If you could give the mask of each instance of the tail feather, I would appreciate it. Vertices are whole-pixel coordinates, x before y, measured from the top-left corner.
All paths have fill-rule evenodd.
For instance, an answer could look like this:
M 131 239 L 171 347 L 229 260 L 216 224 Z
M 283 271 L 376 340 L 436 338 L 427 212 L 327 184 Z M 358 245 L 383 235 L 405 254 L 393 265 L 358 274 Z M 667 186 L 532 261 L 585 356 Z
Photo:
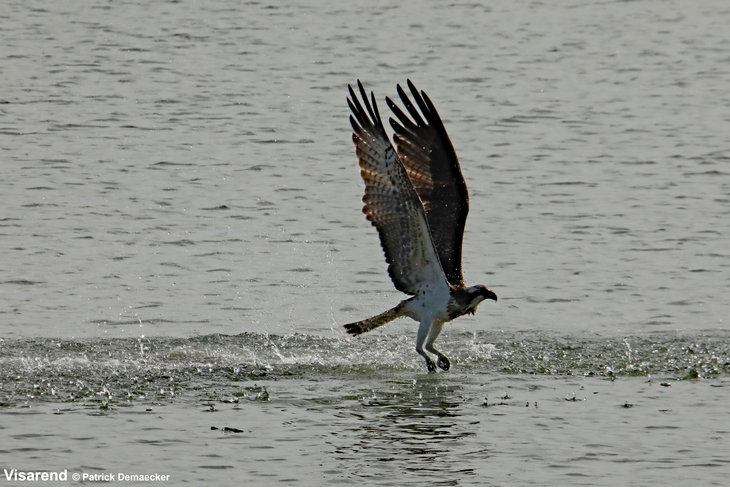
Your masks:
M 344 327 L 349 334 L 354 335 L 359 335 L 386 324 L 401 316 L 405 316 L 402 310 L 403 306 L 403 302 L 396 306 L 382 313 L 367 319 L 344 325 Z

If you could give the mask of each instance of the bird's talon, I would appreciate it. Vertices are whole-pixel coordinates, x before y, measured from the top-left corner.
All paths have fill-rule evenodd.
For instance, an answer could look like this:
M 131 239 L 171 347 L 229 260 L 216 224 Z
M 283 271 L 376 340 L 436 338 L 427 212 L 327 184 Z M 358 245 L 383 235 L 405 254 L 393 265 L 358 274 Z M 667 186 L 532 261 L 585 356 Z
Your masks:
M 449 359 L 445 356 L 441 355 L 443 356 L 439 356 L 438 361 L 437 363 L 440 368 L 445 371 L 450 369 L 450 363 Z
M 428 371 L 429 373 L 433 373 L 436 372 L 436 365 L 431 359 L 427 360 L 427 365 Z

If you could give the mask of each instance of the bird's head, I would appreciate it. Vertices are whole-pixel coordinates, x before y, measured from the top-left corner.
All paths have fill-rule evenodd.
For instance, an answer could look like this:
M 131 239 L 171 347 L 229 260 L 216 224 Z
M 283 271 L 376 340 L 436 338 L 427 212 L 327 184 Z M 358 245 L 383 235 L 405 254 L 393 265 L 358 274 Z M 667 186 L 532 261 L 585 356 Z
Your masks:
M 466 292 L 469 297 L 469 302 L 467 306 L 467 313 L 474 314 L 479 303 L 480 303 L 486 299 L 490 299 L 497 301 L 497 296 L 494 292 L 482 285 L 475 285 L 477 286 L 472 286 L 466 289 Z

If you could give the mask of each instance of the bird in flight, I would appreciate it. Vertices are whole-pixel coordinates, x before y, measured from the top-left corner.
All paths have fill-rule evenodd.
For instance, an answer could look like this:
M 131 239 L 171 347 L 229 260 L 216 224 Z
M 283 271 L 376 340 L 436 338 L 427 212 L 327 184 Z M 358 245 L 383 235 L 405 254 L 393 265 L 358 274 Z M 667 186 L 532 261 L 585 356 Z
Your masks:
M 358 335 L 381 326 L 401 316 L 407 316 L 419 322 L 416 344 L 416 350 L 425 360 L 429 372 L 435 372 L 437 366 L 444 370 L 450 369 L 450 360 L 433 346 L 445 323 L 465 314 L 474 314 L 479 303 L 486 299 L 497 300 L 497 295 L 482 285 L 465 287 L 461 266 L 461 252 L 464 228 L 468 210 L 468 192 L 455 151 L 435 107 L 424 91 L 419 91 L 409 79 L 407 85 L 413 101 L 401 86 L 397 86 L 398 95 L 408 114 L 387 97 L 385 101 L 397 119 L 388 119 L 394 131 L 395 149 L 385 131 L 373 92 L 369 100 L 362 83 L 358 80 L 360 99 L 350 84 L 348 102 L 356 152 L 365 186 L 363 213 L 377 229 L 388 266 L 389 275 L 396 289 L 412 296 L 389 310 L 368 319 L 344 325 L 349 334 Z M 436 363 L 430 354 L 437 356 Z

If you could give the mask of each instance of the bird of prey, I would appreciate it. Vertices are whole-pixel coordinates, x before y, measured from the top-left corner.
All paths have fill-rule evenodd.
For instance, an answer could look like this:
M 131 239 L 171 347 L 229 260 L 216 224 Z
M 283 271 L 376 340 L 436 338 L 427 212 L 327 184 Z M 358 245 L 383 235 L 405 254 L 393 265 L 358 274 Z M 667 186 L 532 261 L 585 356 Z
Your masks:
M 450 360 L 433 346 L 445 323 L 465 314 L 474 314 L 479 303 L 486 299 L 498 300 L 496 294 L 482 285 L 466 287 L 462 276 L 461 253 L 463 234 L 468 208 L 468 194 L 455 151 L 435 107 L 424 91 L 419 91 L 409 79 L 407 83 L 413 102 L 401 86 L 396 88 L 407 114 L 386 96 L 386 101 L 396 118 L 388 119 L 394 131 L 395 149 L 385 131 L 373 92 L 369 100 L 362 83 L 358 80 L 360 99 L 349 84 L 348 102 L 356 152 L 365 186 L 363 213 L 377 229 L 388 267 L 389 275 L 396 289 L 412 296 L 389 310 L 368 319 L 344 325 L 348 333 L 356 335 L 372 330 L 402 316 L 407 316 L 419 322 L 416 350 L 425 360 L 429 372 L 436 372 L 436 364 L 445 371 L 450 368 Z M 436 363 L 430 354 L 437 356 Z

